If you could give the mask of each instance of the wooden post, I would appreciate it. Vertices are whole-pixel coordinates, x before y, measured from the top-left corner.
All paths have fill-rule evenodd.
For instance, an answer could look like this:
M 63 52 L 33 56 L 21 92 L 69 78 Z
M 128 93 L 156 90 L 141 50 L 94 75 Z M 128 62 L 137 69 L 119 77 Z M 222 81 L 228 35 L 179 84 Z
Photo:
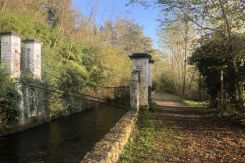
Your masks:
M 202 101 L 202 77 L 200 73 L 199 76 L 199 100 Z

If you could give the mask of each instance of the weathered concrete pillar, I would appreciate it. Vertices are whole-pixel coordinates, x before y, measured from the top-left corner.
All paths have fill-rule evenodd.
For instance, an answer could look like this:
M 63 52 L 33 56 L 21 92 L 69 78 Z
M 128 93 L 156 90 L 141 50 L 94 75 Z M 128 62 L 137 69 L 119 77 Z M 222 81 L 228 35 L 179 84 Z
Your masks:
M 42 43 L 36 40 L 28 40 L 30 39 L 22 41 L 24 42 L 24 48 L 23 65 L 23 69 L 24 73 L 32 73 L 35 79 L 37 79 L 41 80 L 41 47 Z
M 149 103 L 148 90 L 149 76 L 148 78 L 149 72 L 149 59 L 152 57 L 146 53 L 135 53 L 130 56 L 129 56 L 133 62 L 133 66 L 132 70 L 133 72 L 136 71 L 139 73 L 139 105 L 143 107 L 149 108 Z
M 25 114 L 24 116 L 25 112 L 25 107 L 23 93 L 23 85 L 21 83 L 17 82 L 16 84 L 15 82 L 15 87 L 19 94 L 21 98 L 20 100 L 19 107 L 19 112 L 20 110 L 19 114 L 20 113 L 18 121 L 19 126 L 20 125 L 24 125 L 25 123 Z
M 2 32 L 4 33 L 0 33 L 1 41 L 1 50 L 0 54 L 1 58 L 1 66 L 9 73 L 11 77 L 17 79 L 20 77 L 21 71 L 20 67 L 21 61 L 20 63 L 21 51 L 21 40 L 20 35 L 14 32 Z
M 152 68 L 154 61 L 155 60 L 150 59 L 149 62 L 149 67 L 148 71 L 149 73 L 148 78 L 149 76 L 148 80 L 149 78 L 148 82 L 149 86 L 148 84 L 148 90 L 150 91 L 148 93 L 149 97 L 148 95 L 150 104 L 152 101 Z
M 138 112 L 139 108 L 139 78 L 140 72 L 136 70 L 135 69 L 132 73 L 132 77 L 130 85 L 130 106 L 131 110 L 137 110 Z
M 18 82 L 19 77 L 20 79 L 21 71 L 21 39 L 20 35 L 14 32 L 3 32 L 5 33 L 0 33 L 1 41 L 1 65 L 9 74 L 11 78 L 15 79 L 15 87 L 18 92 L 20 95 L 21 99 L 19 104 L 20 114 L 19 120 L 19 124 L 22 124 L 24 121 L 24 115 L 23 117 L 24 111 L 24 107 L 22 89 L 22 84 Z

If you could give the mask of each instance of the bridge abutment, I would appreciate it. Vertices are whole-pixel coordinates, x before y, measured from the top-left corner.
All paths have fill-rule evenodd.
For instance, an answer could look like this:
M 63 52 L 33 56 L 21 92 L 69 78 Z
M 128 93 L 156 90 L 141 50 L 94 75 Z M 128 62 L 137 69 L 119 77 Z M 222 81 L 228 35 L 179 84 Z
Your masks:
M 0 56 L 1 66 L 10 76 L 14 80 L 15 84 L 15 89 L 19 92 L 20 96 L 19 109 L 18 125 L 23 126 L 27 124 L 31 124 L 33 120 L 38 121 L 36 120 L 44 121 L 48 120 L 47 98 L 45 90 L 39 89 L 32 83 L 28 81 L 23 82 L 21 77 L 25 76 L 27 75 L 33 79 L 37 79 L 41 84 L 41 42 L 34 40 L 27 40 L 23 41 L 24 52 L 21 51 L 21 36 L 14 32 L 4 32 L 0 34 L 1 50 Z
M 132 68 L 132 73 L 130 93 L 130 106 L 132 110 L 138 110 L 139 108 L 140 107 L 149 108 L 149 103 L 151 95 L 151 87 L 152 83 L 151 72 L 152 67 L 151 56 L 146 53 L 135 53 L 129 56 L 133 63 Z

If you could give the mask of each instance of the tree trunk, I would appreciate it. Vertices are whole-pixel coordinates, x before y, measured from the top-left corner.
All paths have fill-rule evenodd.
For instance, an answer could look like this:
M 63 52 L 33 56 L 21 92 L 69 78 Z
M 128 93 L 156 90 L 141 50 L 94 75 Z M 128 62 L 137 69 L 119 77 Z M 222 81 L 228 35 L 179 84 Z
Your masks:
M 202 97 L 202 77 L 200 73 L 199 76 L 199 100 L 202 101 L 203 100 Z
M 244 101 L 242 88 L 239 82 L 239 81 L 236 80 L 236 87 L 238 94 L 238 99 L 239 103 L 238 108 L 239 111 L 244 111 L 244 106 L 243 108 Z
M 2 4 L 1 11 L 1 12 L 5 10 L 7 4 L 7 0 L 4 0 Z
M 58 32 L 55 40 L 52 48 L 55 49 L 57 42 L 58 41 L 61 29 L 61 25 L 58 30 Z
M 188 29 L 189 31 L 188 26 L 188 18 L 186 17 L 184 21 L 185 25 L 184 23 L 184 65 L 183 69 L 184 67 L 183 72 L 183 88 L 182 93 L 184 98 L 186 95 L 186 82 L 187 66 L 187 54 L 188 38 Z

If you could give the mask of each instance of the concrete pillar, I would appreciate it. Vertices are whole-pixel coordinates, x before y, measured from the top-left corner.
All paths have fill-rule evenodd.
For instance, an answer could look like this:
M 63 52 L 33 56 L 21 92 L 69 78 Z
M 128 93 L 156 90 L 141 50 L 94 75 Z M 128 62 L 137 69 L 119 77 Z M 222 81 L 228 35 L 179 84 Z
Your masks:
M 139 74 L 139 105 L 143 107 L 149 108 L 149 102 L 148 91 L 149 79 L 148 74 L 149 76 L 149 59 L 152 57 L 146 53 L 135 53 L 130 56 L 129 56 L 133 62 L 132 72 L 137 71 Z
M 150 59 L 149 62 L 149 67 L 148 71 L 149 73 L 148 78 L 149 76 L 148 80 L 149 78 L 148 83 L 148 89 L 149 91 L 148 93 L 149 97 L 148 95 L 150 104 L 152 101 L 152 68 L 154 61 L 155 60 Z
M 35 79 L 37 79 L 41 80 L 41 45 L 42 43 L 36 40 L 28 40 L 30 39 L 23 41 L 24 43 L 24 48 L 23 65 L 23 69 L 24 73 L 31 73 Z
M 23 86 L 22 83 L 17 82 L 16 84 L 15 82 L 15 87 L 19 94 L 21 98 L 20 101 L 19 106 L 19 110 L 20 116 L 19 114 L 18 124 L 20 125 L 24 125 L 25 123 L 25 114 L 24 116 L 25 112 L 25 107 L 23 93 L 23 88 L 22 90 Z
M 137 110 L 138 112 L 139 108 L 139 78 L 140 72 L 136 70 L 135 69 L 132 73 L 132 77 L 130 85 L 130 106 L 131 110 Z
M 21 61 L 20 63 L 21 55 L 21 39 L 20 35 L 14 32 L 2 32 L 4 33 L 0 33 L 1 49 L 0 55 L 1 57 L 1 67 L 5 69 L 10 75 L 11 77 L 16 79 L 20 77 L 21 71 Z

